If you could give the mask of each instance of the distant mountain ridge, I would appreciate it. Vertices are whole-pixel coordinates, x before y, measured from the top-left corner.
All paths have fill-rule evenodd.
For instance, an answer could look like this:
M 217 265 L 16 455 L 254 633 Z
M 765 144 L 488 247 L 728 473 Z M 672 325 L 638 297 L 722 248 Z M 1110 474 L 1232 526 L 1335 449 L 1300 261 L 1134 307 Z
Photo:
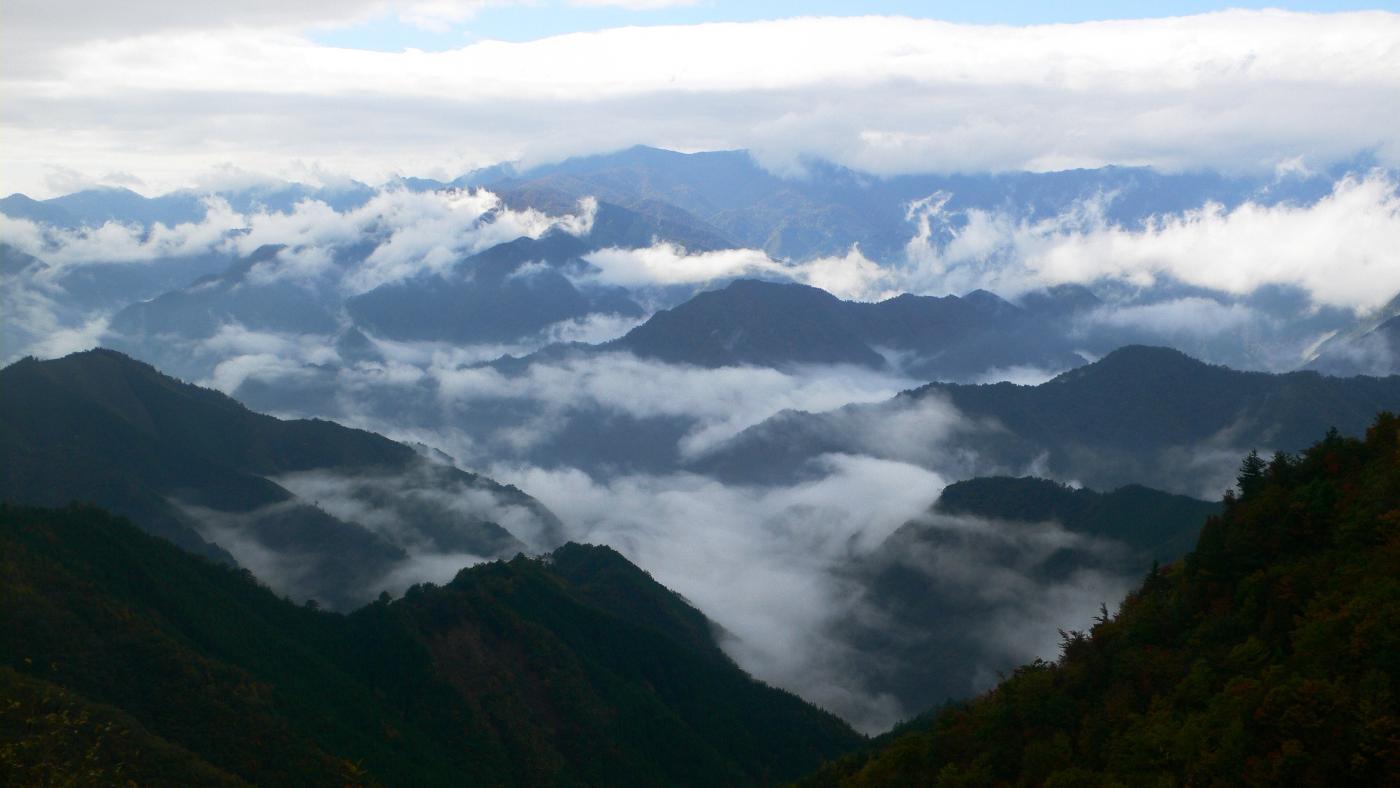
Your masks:
M 879 434 L 880 425 L 921 407 L 951 407 L 962 425 L 947 437 L 943 453 L 965 457 L 972 464 L 965 477 L 1023 472 L 1034 465 L 1044 467 L 1051 477 L 1107 490 L 1136 482 L 1175 492 L 1198 493 L 1228 478 L 1238 456 L 1251 448 L 1297 451 L 1312 436 L 1335 427 L 1344 434 L 1358 434 L 1379 411 L 1400 408 L 1400 376 L 1337 378 L 1306 371 L 1280 374 L 1238 371 L 1202 363 L 1172 349 L 1130 346 L 1039 385 L 931 383 L 878 405 L 853 405 L 825 414 L 785 412 L 747 430 L 696 463 L 694 467 L 730 479 L 793 479 L 810 459 L 829 452 L 861 452 L 901 459 L 907 458 L 861 436 Z
M 1276 179 L 1232 177 L 1209 173 L 1162 174 L 1146 168 L 1111 167 L 1044 173 L 876 176 L 821 161 L 804 161 L 801 173 L 784 178 L 767 171 L 745 150 L 683 153 L 638 145 L 615 152 L 575 158 L 538 167 L 485 183 L 490 189 L 547 189 L 575 198 L 589 194 L 625 206 L 657 201 L 675 206 L 729 236 L 739 245 L 763 250 L 779 260 L 845 254 L 855 243 L 874 260 L 888 259 L 902 251 L 909 237 L 908 204 L 938 194 L 950 194 L 949 211 L 1019 207 L 1031 218 L 1058 214 L 1074 203 L 1107 193 L 1118 195 L 1109 207 L 1109 219 L 1135 225 L 1149 216 L 1195 208 L 1211 200 L 1230 206 L 1249 198 L 1266 202 L 1315 199 L 1330 190 L 1330 181 L 1322 175 L 1279 184 Z
M 642 357 L 709 367 L 747 365 L 780 367 L 807 364 L 848 364 L 873 368 L 895 366 L 912 377 L 965 379 L 998 368 L 1029 366 L 1058 370 L 1084 363 L 1062 338 L 1063 331 L 1050 331 L 1042 312 L 1021 308 L 983 290 L 963 296 L 930 297 L 905 294 L 879 303 L 846 302 L 820 289 L 804 285 L 740 279 L 720 289 L 699 294 L 678 307 L 658 313 L 605 348 L 626 350 Z M 1071 294 L 1062 290 L 1057 296 L 1045 295 L 1036 307 L 1050 313 L 1047 303 L 1077 299 L 1075 311 L 1097 301 L 1087 291 Z M 888 364 L 887 354 L 900 356 L 896 365 Z
M 764 169 L 746 150 L 684 153 L 639 145 L 613 152 L 578 157 L 521 170 L 509 164 L 482 168 L 449 181 L 410 177 L 394 179 L 385 185 L 418 191 L 482 186 L 526 206 L 570 204 L 587 195 L 659 220 L 670 218 L 729 245 L 761 249 L 781 260 L 846 253 L 855 243 L 876 260 L 900 252 L 909 237 L 907 204 L 940 193 L 950 194 L 949 211 L 1022 207 L 1031 218 L 1060 213 L 1071 204 L 1111 192 L 1117 196 L 1108 207 L 1108 219 L 1134 225 L 1150 216 L 1200 207 L 1209 200 L 1231 207 L 1247 199 L 1265 202 L 1310 201 L 1329 192 L 1333 179 L 1325 172 L 1283 181 L 1270 177 L 1229 176 L 1213 173 L 1160 173 L 1147 168 L 1113 167 L 1041 173 L 877 176 L 814 159 L 804 162 L 802 172 L 785 178 Z M 122 188 L 96 188 L 41 201 L 15 194 L 0 200 L 0 212 L 19 218 L 38 218 L 65 226 L 96 225 L 108 220 L 130 223 L 197 221 L 205 214 L 197 193 L 187 191 L 147 198 Z M 374 189 L 352 181 L 343 185 L 316 187 L 299 184 L 271 184 L 215 191 L 239 211 L 260 205 L 283 211 L 300 199 L 318 199 L 339 208 L 361 204 Z

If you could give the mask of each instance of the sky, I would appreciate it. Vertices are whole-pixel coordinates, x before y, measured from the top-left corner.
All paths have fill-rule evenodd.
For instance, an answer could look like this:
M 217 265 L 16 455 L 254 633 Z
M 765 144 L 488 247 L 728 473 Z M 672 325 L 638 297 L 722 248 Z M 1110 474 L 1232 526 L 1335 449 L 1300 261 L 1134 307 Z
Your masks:
M 884 0 L 857 3 L 832 0 L 752 0 L 748 2 L 716 0 L 585 0 L 574 2 L 558 1 L 486 3 L 468 17 L 443 24 L 421 24 L 388 11 L 368 20 L 313 30 L 310 37 L 327 45 L 386 51 L 400 51 L 411 48 L 433 51 L 455 48 L 476 40 L 528 41 L 555 35 L 627 26 L 686 25 L 713 22 L 744 22 L 780 19 L 795 16 L 831 16 L 886 15 L 973 24 L 1018 25 L 1060 24 L 1109 19 L 1134 19 L 1188 15 L 1233 8 L 1275 9 L 1328 12 L 1385 8 L 1390 4 L 1360 1 L 1308 2 L 1143 2 L 1139 0 L 1056 2 L 1013 0 L 1003 2 Z
M 211 4 L 142 0 L 118 5 L 87 0 L 8 0 L 0 30 L 0 191 L 47 197 L 97 185 L 124 186 L 148 194 L 277 178 L 328 184 L 350 177 L 377 183 L 397 174 L 447 178 L 500 161 L 539 163 L 642 144 L 681 150 L 746 148 L 775 173 L 800 175 L 805 158 L 822 158 L 871 173 L 1043 170 L 1110 164 L 1147 165 L 1169 170 L 1314 168 L 1363 155 L 1393 166 L 1400 155 L 1400 17 L 1395 8 L 1354 3 L 1254 3 L 1156 3 L 672 2 L 668 0 L 364 0 Z

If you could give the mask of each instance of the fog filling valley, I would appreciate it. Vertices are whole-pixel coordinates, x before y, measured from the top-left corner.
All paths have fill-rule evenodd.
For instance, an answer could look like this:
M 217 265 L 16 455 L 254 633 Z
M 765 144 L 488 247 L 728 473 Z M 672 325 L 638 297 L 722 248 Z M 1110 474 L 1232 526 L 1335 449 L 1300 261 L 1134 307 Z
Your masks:
M 382 537 L 408 556 L 363 590 L 399 593 L 414 582 L 447 582 L 461 567 L 487 559 L 415 525 L 427 509 L 498 523 L 536 553 L 570 540 L 611 545 L 715 621 L 725 650 L 750 673 L 835 712 L 865 732 L 879 732 L 918 712 L 867 680 L 889 658 L 861 648 L 850 633 L 865 627 L 902 637 L 852 569 L 891 561 L 888 539 L 914 520 L 939 534 L 937 549 L 916 546 L 898 557 L 978 612 L 959 637 L 977 644 L 975 692 L 1018 663 L 1057 655 L 1061 629 L 1083 628 L 1104 604 L 1111 610 L 1140 578 L 1096 564 L 1061 577 L 1033 571 L 1065 549 L 1094 556 L 1113 549 L 1051 522 L 1029 526 L 929 512 L 946 484 L 984 474 L 1055 476 L 1042 456 L 1007 462 L 976 447 L 1006 432 L 1002 424 L 964 414 L 943 397 L 890 401 L 924 383 L 893 350 L 883 370 L 836 364 L 702 366 L 649 359 L 608 345 L 655 314 L 734 278 L 758 277 L 812 285 L 848 301 L 877 302 L 901 293 L 945 295 L 985 288 L 1012 299 L 1051 285 L 1091 286 L 1104 302 L 1073 318 L 1066 342 L 1083 342 L 1082 360 L 1096 360 L 1096 337 L 1174 345 L 1213 360 L 1264 370 L 1294 369 L 1325 339 L 1400 290 L 1400 268 L 1384 261 L 1400 244 L 1400 199 L 1394 177 L 1380 170 L 1346 175 L 1311 202 L 1213 202 L 1128 223 L 1109 218 L 1112 193 L 1077 201 L 1050 217 L 976 208 L 954 211 L 942 191 L 907 204 L 907 241 L 896 259 L 871 260 L 854 244 L 844 253 L 789 261 L 752 248 L 695 249 L 662 238 L 642 247 L 604 246 L 561 266 L 530 262 L 505 275 L 514 283 L 559 276 L 590 299 L 625 289 L 641 312 L 588 311 L 497 342 L 394 338 L 360 330 L 354 353 L 339 342 L 354 325 L 346 304 L 365 294 L 434 277 L 471 280 L 459 261 L 518 238 L 587 237 L 600 219 L 599 201 L 582 198 L 566 213 L 519 206 L 483 188 L 415 192 L 391 185 L 341 209 L 308 197 L 283 210 L 235 210 L 223 196 L 205 197 L 203 218 L 183 223 L 68 228 L 0 217 L 5 243 L 40 260 L 8 275 L 3 300 L 7 361 L 31 353 L 45 358 L 104 343 L 277 416 L 326 418 L 442 452 L 459 466 L 521 488 L 559 516 L 559 526 L 477 489 L 443 489 L 418 480 L 301 473 L 273 479 L 299 499 Z M 119 270 L 132 273 L 131 301 L 149 303 L 162 292 L 180 290 L 182 297 L 285 298 L 300 318 L 321 309 L 328 324 L 304 330 L 230 311 L 182 333 L 130 334 L 116 315 L 127 303 L 103 303 L 82 292 L 84 278 Z M 824 439 L 840 446 L 800 459 L 781 483 L 727 483 L 701 469 L 747 431 L 790 413 L 823 414 Z M 279 591 L 298 594 L 300 561 L 248 538 L 222 513 L 188 507 L 212 539 Z M 1223 433 L 1215 443 L 1180 446 L 1159 461 L 1180 471 L 1182 491 L 1214 500 L 1229 485 L 1244 446 Z M 983 369 L 965 382 L 1043 384 L 1065 369 L 1021 365 Z M 192 284 L 160 268 L 173 259 L 208 276 Z M 227 277 L 225 267 L 271 245 L 280 247 Z M 1379 345 L 1366 363 L 1382 369 L 1392 362 Z

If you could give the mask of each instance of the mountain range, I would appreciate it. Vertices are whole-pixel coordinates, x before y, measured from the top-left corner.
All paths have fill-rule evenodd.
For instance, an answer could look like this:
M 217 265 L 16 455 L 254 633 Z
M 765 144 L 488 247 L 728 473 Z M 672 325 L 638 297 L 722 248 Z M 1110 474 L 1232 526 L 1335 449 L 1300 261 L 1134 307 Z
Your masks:
M 641 147 L 526 168 L 504 163 L 445 180 L 401 176 L 379 185 L 274 183 L 146 197 L 120 188 L 0 200 L 0 277 L 0 688 L 0 784 L 602 784 L 1031 785 L 1381 783 L 1397 771 L 1394 529 L 1400 401 L 1400 299 L 1363 314 L 1298 283 L 1212 290 L 1148 265 L 1090 280 L 1101 233 L 1141 239 L 1336 203 L 1363 169 L 1236 175 L 1112 167 L 1064 172 L 882 177 L 808 159 L 777 175 L 744 150 L 686 154 Z
M 1118 195 L 1108 207 L 1109 219 L 1134 224 L 1154 215 L 1192 209 L 1212 200 L 1231 208 L 1248 198 L 1268 204 L 1284 201 L 1309 201 L 1325 194 L 1342 170 L 1284 178 L 1208 173 L 1161 173 L 1148 168 L 1110 167 L 1041 173 L 877 176 L 821 161 L 807 161 L 801 172 L 784 177 L 763 168 L 746 150 L 684 153 L 637 145 L 623 150 L 522 169 L 508 165 L 483 168 L 447 182 L 406 176 L 385 185 L 419 191 L 487 187 L 516 205 L 540 208 L 568 206 L 587 196 L 639 214 L 696 228 L 725 245 L 762 249 L 782 260 L 844 253 L 855 243 L 877 260 L 901 250 L 908 239 L 908 203 L 946 192 L 950 212 L 1015 206 L 1029 217 L 1053 216 L 1075 202 L 1110 193 Z M 40 201 L 16 194 L 0 200 L 0 213 L 70 227 L 108 222 L 170 225 L 201 220 L 206 212 L 202 193 L 186 191 L 148 199 L 124 188 L 97 188 Z M 362 205 L 375 190 L 363 183 L 323 187 L 274 183 L 212 192 L 236 209 L 287 210 L 300 200 L 319 200 L 341 210 Z
M 1037 468 L 1050 477 L 1106 490 L 1134 482 L 1186 494 L 1206 494 L 1224 487 L 1239 456 L 1250 449 L 1296 451 L 1332 427 L 1348 435 L 1359 434 L 1379 410 L 1400 409 L 1400 376 L 1333 378 L 1313 372 L 1278 374 L 1242 372 L 1200 362 L 1168 348 L 1126 347 L 1039 385 L 931 383 L 875 405 L 852 405 L 827 413 L 785 412 L 748 429 L 696 462 L 695 467 L 727 479 L 788 479 L 800 477 L 810 460 L 831 452 L 865 453 L 958 470 L 966 477 Z M 891 431 L 914 419 L 927 440 L 912 432 L 895 441 Z
M 605 286 L 584 257 L 603 249 L 639 250 L 659 245 L 688 254 L 744 249 L 772 258 L 763 275 L 776 280 L 800 279 L 803 262 L 859 253 L 897 280 L 919 265 L 909 246 L 920 238 L 935 251 L 954 241 L 977 216 L 1001 215 L 1023 224 L 1081 213 L 1090 205 L 1103 222 L 1131 229 L 1211 203 L 1229 209 L 1248 201 L 1261 206 L 1313 203 L 1324 196 L 1345 170 L 1277 178 L 1200 173 L 1174 174 L 1119 167 L 1046 173 L 878 177 L 815 161 L 781 178 L 763 168 L 744 150 L 688 154 L 638 147 L 531 168 L 491 167 L 448 181 L 403 177 L 377 187 L 354 183 L 323 187 L 277 183 L 147 198 L 125 189 L 96 189 L 39 201 L 17 194 L 0 200 L 0 213 L 60 231 L 26 255 L 58 254 L 60 264 L 17 280 L 29 297 L 45 300 L 50 321 L 99 333 L 103 341 L 192 378 L 206 377 L 213 363 L 199 348 L 172 348 L 173 343 L 198 344 L 217 326 L 333 336 L 353 328 L 382 340 L 536 347 L 568 334 L 581 321 L 608 319 L 622 326 L 755 271 L 739 267 L 700 281 Z M 1124 344 L 1163 344 L 1236 368 L 1287 370 L 1305 365 L 1342 374 L 1396 372 L 1391 353 L 1377 353 L 1374 341 L 1346 342 L 1356 320 L 1349 310 L 1311 302 L 1301 290 L 1270 286 L 1245 295 L 1189 286 L 1162 275 L 1149 285 L 1096 281 L 1055 296 L 1056 319 L 1042 311 L 1032 327 L 1017 320 L 946 350 L 944 342 L 923 341 L 945 357 L 912 370 L 921 378 L 969 380 L 1008 369 L 1001 361 L 1029 357 L 1058 362 L 1036 368 L 1056 372 L 1076 355 L 1098 356 Z M 203 221 L 212 197 L 240 212 L 266 211 L 272 225 L 300 206 L 323 205 L 326 211 L 359 211 L 379 194 L 487 188 L 503 202 L 480 219 L 487 225 L 508 209 L 524 216 L 576 216 L 591 203 L 591 225 L 534 236 L 495 238 L 483 248 L 454 248 L 460 228 L 414 229 L 412 244 L 437 231 L 456 259 L 383 284 L 364 274 L 367 259 L 391 256 L 387 216 L 361 219 L 361 237 L 348 240 L 304 229 L 262 250 L 235 243 L 245 230 L 230 230 L 209 248 L 161 253 L 153 227 Z M 65 244 L 106 222 L 131 228 L 147 247 L 135 259 L 92 257 L 92 243 L 83 243 L 79 260 L 66 260 Z M 46 337 L 18 302 L 8 307 L 9 359 Z M 1029 312 L 1038 312 L 1037 295 L 1001 293 Z M 718 336 L 752 330 L 729 315 Z M 918 286 L 938 290 L 958 287 L 935 278 Z M 318 261 L 310 278 L 295 256 Z M 1227 321 L 1232 331 L 1205 331 L 1211 321 Z M 89 325 L 94 315 L 113 318 L 108 325 Z M 1338 340 L 1319 351 L 1316 344 L 1330 334 Z M 919 214 L 937 204 L 936 218 Z M 801 353 L 781 359 L 801 364 Z M 967 299 L 972 285 L 954 292 Z
M 438 456 L 370 433 L 319 420 L 284 421 L 253 412 L 223 394 L 183 383 L 115 351 L 94 350 L 51 361 L 23 360 L 0 370 L 0 457 L 6 470 L 0 483 L 0 499 L 14 503 L 54 506 L 78 499 L 98 503 L 130 517 L 151 532 L 199 554 L 251 567 L 281 592 L 343 608 L 368 600 L 381 588 L 399 583 L 392 576 L 426 555 L 460 555 L 464 563 L 475 557 L 512 556 L 527 545 L 500 523 L 507 522 L 538 546 L 559 542 L 559 522 L 553 514 L 520 490 L 459 470 Z

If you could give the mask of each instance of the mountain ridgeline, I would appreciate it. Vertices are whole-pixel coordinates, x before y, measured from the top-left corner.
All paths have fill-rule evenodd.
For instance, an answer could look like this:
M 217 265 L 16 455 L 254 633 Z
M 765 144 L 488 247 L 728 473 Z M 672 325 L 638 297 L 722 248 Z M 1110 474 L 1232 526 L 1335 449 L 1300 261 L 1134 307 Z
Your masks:
M 458 469 L 430 454 L 370 433 L 319 420 L 285 421 L 252 412 L 223 394 L 180 382 L 115 351 L 94 350 L 51 361 L 23 360 L 0 371 L 0 501 L 51 506 L 85 499 L 129 516 L 147 530 L 192 551 L 218 559 L 236 560 L 285 593 L 345 608 L 367 601 L 385 587 L 386 577 L 422 552 L 484 557 L 511 556 L 527 545 L 499 523 L 506 519 L 539 542 L 560 541 L 558 518 L 522 491 Z
M 1038 385 L 932 383 L 875 405 L 852 405 L 826 413 L 785 412 L 746 430 L 695 463 L 695 468 L 729 479 L 800 479 L 813 458 L 832 452 L 864 453 L 932 465 L 952 457 L 966 458 L 961 476 L 1020 475 L 1033 468 L 1037 475 L 1078 482 L 1101 491 L 1136 483 L 1177 493 L 1213 496 L 1227 485 L 1237 458 L 1252 448 L 1297 452 L 1333 426 L 1346 435 L 1359 435 L 1380 410 L 1400 410 L 1400 376 L 1336 378 L 1309 371 L 1278 374 L 1239 371 L 1203 363 L 1169 348 L 1129 346 Z M 871 438 L 888 434 L 890 427 L 924 415 L 915 420 L 943 450 L 935 453 Z
M 1151 574 L 1114 615 L 1104 615 L 1087 631 L 1066 631 L 1059 660 L 1025 665 L 983 697 L 929 715 L 888 735 L 867 751 L 828 766 L 804 783 L 811 786 L 950 785 L 1389 785 L 1400 772 L 1400 651 L 1394 624 L 1400 617 L 1400 419 L 1384 413 L 1360 440 L 1333 434 L 1299 454 L 1245 462 L 1239 478 L 1240 496 L 1226 495 L 1222 513 L 1208 520 L 1193 551 L 1184 560 Z
M 1098 300 L 1085 290 L 1073 287 L 1041 292 L 1029 307 L 1016 306 L 984 290 L 963 296 L 924 297 L 907 294 L 876 303 L 846 302 L 822 290 L 799 284 L 738 280 L 721 289 L 702 293 L 681 305 L 657 314 L 605 348 L 623 349 L 645 358 L 710 367 L 746 365 L 773 367 L 805 365 L 845 365 L 893 369 L 920 379 L 972 379 L 992 369 L 1025 366 L 1056 370 L 1078 366 L 1085 360 L 1073 352 L 1063 330 L 1051 330 L 1051 323 Z
M 96 508 L 37 509 L 0 504 L 0 680 L 1 782 L 12 785 L 55 784 L 77 779 L 96 784 L 581 785 L 749 785 L 788 781 L 856 745 L 861 739 L 836 718 L 748 677 L 717 648 L 704 616 L 608 548 L 569 544 L 542 558 L 489 563 L 461 571 L 449 584 L 413 586 L 401 600 L 382 599 L 347 616 L 282 600 L 241 570 L 192 556 Z

